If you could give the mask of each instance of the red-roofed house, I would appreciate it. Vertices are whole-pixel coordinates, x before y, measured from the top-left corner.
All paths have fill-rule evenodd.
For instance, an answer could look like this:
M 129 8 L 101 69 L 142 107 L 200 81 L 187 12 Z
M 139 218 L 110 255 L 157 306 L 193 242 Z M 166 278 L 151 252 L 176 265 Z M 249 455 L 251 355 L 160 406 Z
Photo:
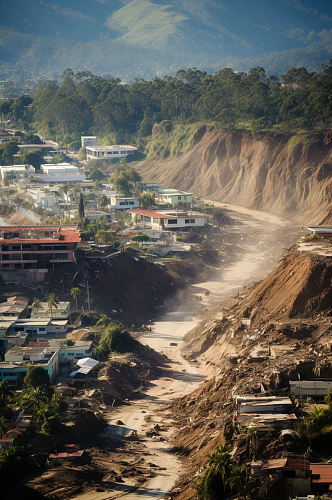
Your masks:
M 42 281 L 49 269 L 65 263 L 70 263 L 75 262 L 74 253 L 78 243 L 80 242 L 79 231 L 76 226 L 39 226 L 7 227 L 2 226 L 0 229 L 0 274 L 5 281 L 18 278 L 13 276 L 13 272 L 18 273 L 22 281 Z
M 156 230 L 163 230 L 165 229 L 173 231 L 186 230 L 190 227 L 195 227 L 204 226 L 208 221 L 211 216 L 206 214 L 202 214 L 197 212 L 191 211 L 186 212 L 173 210 L 171 211 L 155 211 L 149 210 L 133 209 L 128 212 L 132 214 L 132 218 L 138 216 L 141 222 L 145 223 L 147 227 Z

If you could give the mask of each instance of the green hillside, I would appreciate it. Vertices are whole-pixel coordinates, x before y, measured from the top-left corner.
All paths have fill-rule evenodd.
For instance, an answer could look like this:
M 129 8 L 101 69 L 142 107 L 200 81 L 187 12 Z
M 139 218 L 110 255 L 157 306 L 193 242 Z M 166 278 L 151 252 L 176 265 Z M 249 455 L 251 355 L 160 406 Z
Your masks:
M 178 12 L 176 12 L 172 6 L 162 6 L 155 4 L 148 0 L 134 0 L 134 1 L 117 11 L 108 18 L 106 24 L 111 28 L 119 30 L 124 32 L 121 40 L 135 45 L 137 44 L 145 46 L 150 45 L 159 48 L 171 35 L 175 35 L 179 36 L 181 31 L 181 23 L 189 18 Z
M 59 79 L 64 69 L 69 67 L 76 71 L 89 70 L 96 74 L 104 76 L 109 75 L 130 81 L 137 77 L 148 79 L 154 76 L 174 75 L 178 69 L 193 67 L 213 73 L 227 66 L 237 71 L 248 71 L 249 67 L 263 66 L 267 73 L 281 74 L 291 67 L 303 66 L 314 72 L 321 63 L 328 63 L 332 56 L 332 4 L 323 0 L 316 0 L 314 9 L 310 7 L 302 8 L 298 2 L 255 0 L 225 0 L 221 3 L 210 0 L 174 0 L 171 4 L 166 0 L 71 0 L 70 5 L 64 0 L 57 0 L 56 4 L 33 0 L 12 0 L 2 4 L 0 22 L 0 77 L 23 81 L 30 77 L 44 79 Z

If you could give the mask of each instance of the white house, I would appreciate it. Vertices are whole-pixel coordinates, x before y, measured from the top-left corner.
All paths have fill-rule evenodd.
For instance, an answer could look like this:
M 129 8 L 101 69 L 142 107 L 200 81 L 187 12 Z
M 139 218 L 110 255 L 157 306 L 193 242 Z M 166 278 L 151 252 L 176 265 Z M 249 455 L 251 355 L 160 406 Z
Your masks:
M 27 189 L 27 195 L 31 197 L 36 207 L 49 208 L 53 207 L 57 205 L 57 197 L 54 192 L 45 193 L 45 189 L 33 189 L 29 188 L 31 189 Z
M 74 166 L 69 163 L 64 162 L 57 164 L 42 164 L 40 170 L 41 173 L 36 173 L 35 179 L 37 183 L 49 184 L 52 183 L 73 183 L 82 182 L 86 180 L 85 174 L 80 172 L 78 168 Z
M 123 145 L 103 146 L 98 145 L 94 146 L 86 146 L 87 160 L 110 159 L 116 158 L 117 159 L 126 157 L 130 155 L 133 155 L 137 148 L 132 146 L 127 145 Z
M 9 182 L 17 181 L 25 178 L 29 175 L 31 175 L 35 174 L 35 168 L 30 165 L 13 165 L 9 166 L 1 166 L 0 168 L 1 176 L 3 181 L 7 180 Z
M 125 210 L 139 208 L 139 202 L 138 198 L 132 197 L 121 197 L 115 196 L 117 197 L 111 197 L 111 203 L 109 206 L 109 208 L 117 210 Z
M 33 336 L 39 335 L 58 334 L 65 333 L 67 332 L 68 320 L 66 319 L 58 319 L 47 317 L 49 318 L 42 319 L 28 318 L 15 320 L 8 329 L 8 333 L 15 333 L 22 332 L 27 333 Z
M 67 345 L 67 340 L 58 340 L 54 339 L 48 341 L 49 347 L 54 350 L 59 349 L 59 359 L 60 363 L 64 363 L 69 361 L 75 358 L 81 359 L 92 355 L 92 341 L 75 341 L 73 345 Z
M 165 229 L 174 231 L 177 230 L 187 230 L 191 227 L 201 227 L 206 224 L 211 216 L 206 214 L 201 214 L 197 212 L 190 211 L 186 212 L 168 211 L 154 211 L 148 210 L 134 209 L 128 211 L 132 214 L 132 218 L 139 216 L 141 222 L 142 222 L 152 229 L 159 230 L 163 230 Z
M 42 164 L 40 168 L 40 170 L 44 173 L 48 175 L 59 174 L 76 174 L 80 173 L 78 167 L 74 166 L 69 163 L 65 162 L 61 162 L 63 163 L 53 164 Z
M 156 194 L 157 199 L 161 202 L 168 203 L 174 206 L 176 202 L 177 203 L 181 202 L 183 203 L 187 203 L 191 204 L 192 202 L 193 197 L 192 193 L 189 193 L 172 189 L 159 189 Z
M 97 144 L 97 140 L 96 136 L 81 136 L 81 146 L 83 147 L 92 146 L 96 146 Z
M 70 303 L 68 302 L 61 301 L 57 304 L 57 308 L 53 307 L 52 312 L 52 319 L 66 319 L 69 317 L 70 309 Z M 40 307 L 31 311 L 31 318 L 41 318 L 39 319 L 45 318 L 50 319 L 50 313 L 49 308 L 47 302 L 40 302 Z

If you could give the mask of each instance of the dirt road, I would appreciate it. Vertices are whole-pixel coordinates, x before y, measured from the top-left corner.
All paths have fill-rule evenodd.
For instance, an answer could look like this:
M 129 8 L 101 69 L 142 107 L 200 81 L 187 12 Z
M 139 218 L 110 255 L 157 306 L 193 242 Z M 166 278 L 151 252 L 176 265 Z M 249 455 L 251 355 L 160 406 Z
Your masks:
M 236 241 L 236 258 L 232 264 L 225 268 L 222 263 L 215 269 L 215 278 L 209 282 L 194 285 L 179 295 L 179 305 L 177 309 L 167 313 L 162 319 L 152 325 L 152 330 L 139 338 L 141 342 L 166 355 L 169 360 L 169 364 L 164 376 L 158 380 L 147 383 L 144 397 L 135 401 L 129 406 L 120 408 L 117 412 L 112 414 L 111 424 L 103 436 L 104 440 L 119 438 L 133 430 L 137 431 L 139 439 L 143 441 L 146 448 L 145 461 L 151 463 L 155 474 L 141 487 L 135 490 L 127 479 L 116 489 L 109 492 L 92 492 L 74 498 L 78 500 L 104 500 L 121 496 L 127 500 L 157 498 L 164 496 L 174 485 L 181 473 L 181 464 L 176 455 L 171 453 L 167 441 L 172 433 L 172 425 L 167 413 L 159 411 L 164 403 L 170 402 L 174 398 L 190 393 L 204 380 L 204 367 L 198 368 L 181 357 L 180 352 L 181 343 L 184 335 L 194 327 L 201 318 L 201 313 L 208 314 L 208 310 L 212 311 L 219 303 L 242 290 L 247 285 L 262 278 L 271 271 L 283 254 L 286 246 L 288 249 L 299 237 L 299 231 L 283 220 L 264 214 L 246 210 L 242 213 L 234 212 L 230 216 L 238 222 L 225 230 L 225 237 Z M 157 423 L 162 429 L 155 438 L 145 436 L 146 432 L 152 429 Z M 115 425 L 119 419 L 125 425 Z M 208 296 L 204 294 L 207 290 L 211 292 Z

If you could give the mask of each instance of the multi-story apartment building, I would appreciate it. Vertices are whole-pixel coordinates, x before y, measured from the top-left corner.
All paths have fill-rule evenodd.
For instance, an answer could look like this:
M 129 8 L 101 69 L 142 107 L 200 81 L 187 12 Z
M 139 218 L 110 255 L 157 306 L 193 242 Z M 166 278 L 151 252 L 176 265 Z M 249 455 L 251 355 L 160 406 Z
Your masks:
M 70 263 L 75 261 L 75 250 L 80 240 L 78 227 L 74 226 L 28 226 L 18 227 L 2 226 L 0 229 L 0 275 L 6 280 L 11 278 L 20 280 L 19 273 L 23 281 L 39 281 L 44 279 L 45 273 L 57 266 L 66 263 Z M 15 271 L 17 275 L 15 278 L 9 274 Z

